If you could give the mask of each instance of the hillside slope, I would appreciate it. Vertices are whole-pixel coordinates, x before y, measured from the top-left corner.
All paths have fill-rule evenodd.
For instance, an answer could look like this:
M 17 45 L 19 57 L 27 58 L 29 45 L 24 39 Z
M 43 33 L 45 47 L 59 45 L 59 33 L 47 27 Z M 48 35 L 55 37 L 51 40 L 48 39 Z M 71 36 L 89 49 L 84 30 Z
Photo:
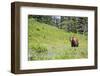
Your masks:
M 77 34 L 66 32 L 64 30 L 56 28 L 56 27 L 46 24 L 38 22 L 31 18 L 30 20 L 29 18 L 28 25 L 28 41 L 29 45 L 28 43 L 29 49 L 29 60 L 45 60 L 60 59 L 70 59 L 83 58 L 87 58 L 87 37 L 79 34 Z M 72 48 L 70 45 L 70 40 L 69 40 L 70 38 L 73 34 L 77 36 L 79 40 L 80 44 L 81 45 L 77 48 Z

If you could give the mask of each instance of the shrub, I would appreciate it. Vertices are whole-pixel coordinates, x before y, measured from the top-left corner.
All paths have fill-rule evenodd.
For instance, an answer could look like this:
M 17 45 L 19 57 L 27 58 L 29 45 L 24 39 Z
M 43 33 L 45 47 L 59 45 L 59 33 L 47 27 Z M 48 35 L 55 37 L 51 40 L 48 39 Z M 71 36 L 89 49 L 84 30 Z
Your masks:
M 38 31 L 40 31 L 40 29 L 38 28 L 35 29 Z
M 45 46 L 37 45 L 35 46 L 33 46 L 32 49 L 33 50 L 37 53 L 44 53 L 48 51 L 46 47 Z

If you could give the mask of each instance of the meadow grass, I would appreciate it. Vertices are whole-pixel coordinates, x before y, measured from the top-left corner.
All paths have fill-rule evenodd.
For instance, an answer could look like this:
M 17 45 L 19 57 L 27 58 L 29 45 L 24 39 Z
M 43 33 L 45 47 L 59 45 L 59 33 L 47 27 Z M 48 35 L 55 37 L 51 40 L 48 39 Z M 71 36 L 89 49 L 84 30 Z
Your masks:
M 38 22 L 32 18 L 31 17 L 28 21 L 28 59 L 31 60 L 49 60 L 64 59 L 75 59 L 86 58 L 88 57 L 88 53 L 87 48 L 88 50 L 87 36 L 81 34 L 69 32 L 67 32 L 62 29 L 58 29 L 58 28 L 51 25 L 50 25 L 43 23 Z M 74 34 L 79 40 L 79 47 L 73 48 L 72 46 L 71 48 L 70 40 L 70 36 L 71 38 Z

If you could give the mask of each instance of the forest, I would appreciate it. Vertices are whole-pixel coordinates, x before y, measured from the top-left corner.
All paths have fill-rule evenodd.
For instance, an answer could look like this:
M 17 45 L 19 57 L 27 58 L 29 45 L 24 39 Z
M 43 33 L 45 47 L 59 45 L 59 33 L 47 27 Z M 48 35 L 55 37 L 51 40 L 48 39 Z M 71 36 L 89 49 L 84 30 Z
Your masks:
M 72 59 L 87 58 L 88 53 L 87 49 L 88 45 L 88 38 L 87 40 L 88 34 L 88 19 L 87 17 L 83 17 L 67 16 L 54 16 L 38 15 L 28 15 L 28 60 L 47 60 L 64 59 Z M 70 39 L 73 35 L 74 36 L 78 38 L 79 42 L 79 47 L 74 47 L 76 48 L 71 47 L 71 44 Z
M 67 16 L 49 16 L 35 15 L 34 16 L 30 15 L 29 14 L 29 18 L 33 18 L 37 21 L 41 23 L 43 23 L 51 25 L 57 27 L 58 29 L 62 29 L 66 31 L 66 32 L 70 32 L 83 34 L 86 35 L 88 31 L 88 18 L 86 17 L 81 17 Z

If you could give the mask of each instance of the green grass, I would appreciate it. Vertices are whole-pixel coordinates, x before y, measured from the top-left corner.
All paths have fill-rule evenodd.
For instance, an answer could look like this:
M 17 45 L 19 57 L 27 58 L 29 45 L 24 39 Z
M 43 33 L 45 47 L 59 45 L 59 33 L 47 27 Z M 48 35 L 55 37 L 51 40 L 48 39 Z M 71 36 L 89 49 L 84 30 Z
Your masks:
M 74 59 L 87 58 L 88 54 L 87 49 L 88 48 L 87 45 L 87 36 L 81 35 L 82 34 L 77 34 L 69 32 L 67 32 L 61 29 L 57 29 L 59 28 L 46 24 L 42 23 L 40 23 L 31 18 L 28 21 L 28 49 L 29 47 L 28 56 L 29 56 L 28 59 L 31 60 L 47 60 L 62 59 Z M 73 37 L 73 35 L 77 36 L 77 37 L 79 40 L 79 47 L 75 48 L 71 47 L 70 40 L 69 40 L 72 35 Z

